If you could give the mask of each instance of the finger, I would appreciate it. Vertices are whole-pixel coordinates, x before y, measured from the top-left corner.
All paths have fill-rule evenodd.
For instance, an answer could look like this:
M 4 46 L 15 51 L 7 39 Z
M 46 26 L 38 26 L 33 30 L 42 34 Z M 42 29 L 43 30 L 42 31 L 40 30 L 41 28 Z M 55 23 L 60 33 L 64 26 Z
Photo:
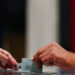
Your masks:
M 7 56 L 8 56 L 8 52 L 1 48 L 0 47 L 0 52 Z
M 39 49 L 38 51 L 33 57 L 32 61 L 36 61 L 35 60 L 38 53 L 39 55 L 48 50 L 50 46 L 51 48 L 52 45 L 53 44 L 49 45 Z
M 13 69 L 17 69 L 14 65 L 18 66 L 17 65 L 18 63 L 17 62 L 10 53 L 2 49 L 0 49 L 0 52 L 4 54 L 2 55 L 6 55 L 8 57 L 8 61 L 9 65 L 8 67 Z
M 14 70 L 18 70 L 18 66 L 15 64 L 13 67 Z
M 12 64 L 11 63 L 7 63 L 6 66 L 6 68 L 8 68 L 12 69 Z
M 42 63 L 46 65 L 55 65 L 53 63 L 52 56 L 48 55 L 43 58 L 42 59 Z
M 59 49 L 59 50 L 64 49 L 64 48 L 59 45 L 59 44 L 55 42 L 51 44 L 51 47 L 55 47 Z
M 32 61 L 35 62 L 37 58 L 38 54 L 38 52 L 32 57 Z
M 49 48 L 49 44 L 48 46 L 46 46 L 42 48 L 41 47 L 38 51 L 33 57 L 32 61 L 35 61 L 36 60 L 36 56 L 39 55 L 44 52 Z
M 10 68 L 16 70 L 17 70 L 17 65 L 15 63 L 14 65 L 9 61 L 8 61 L 5 66 L 7 67 L 5 68 Z
M 46 51 L 42 53 L 39 57 L 41 59 L 49 54 L 49 51 Z
M 17 62 L 10 53 L 4 50 L 3 49 L 3 53 L 8 56 L 9 59 L 12 64 L 17 64 Z
M 38 53 L 35 58 L 37 58 L 35 60 L 37 68 L 40 68 L 41 62 L 39 58 L 39 57 Z
M 7 65 L 7 60 L 3 60 L 5 59 L 1 60 L 0 61 L 0 67 L 4 69 L 6 69 L 7 68 L 6 63 Z
M 41 51 L 41 53 L 45 51 L 46 50 L 40 50 L 33 56 L 32 61 L 36 61 L 38 54 L 39 56 Z
M 44 52 L 48 50 L 48 49 L 57 45 L 59 45 L 57 43 L 53 43 L 49 45 L 39 49 L 39 50 L 33 57 L 32 61 L 34 61 L 38 58 L 36 57 L 39 53 L 40 58 L 42 58 L 46 55 L 40 56 L 43 52 Z
M 0 60 L 4 59 L 8 60 L 8 57 L 0 52 Z
M 9 54 L 8 57 L 9 60 L 14 67 L 15 63 L 17 65 L 18 64 L 16 60 Z
M 5 65 L 8 61 L 8 57 L 4 55 L 1 53 L 0 54 L 0 61 L 4 67 Z
M 4 65 L 3 67 L 1 60 L 0 62 L 0 67 L 4 69 Z
M 0 49 L 0 50 L 4 55 L 8 56 L 8 57 L 11 61 L 12 63 L 17 64 L 17 62 L 16 61 L 10 53 L 2 49 Z
M 17 68 L 13 65 L 17 65 L 18 64 L 16 60 L 15 60 L 11 54 L 5 51 L 4 50 L 5 53 L 8 57 L 10 63 L 9 67 L 11 68 L 12 66 L 12 69 L 16 70 Z
M 8 51 L 1 49 L 0 48 L 0 52 L 7 56 L 10 54 Z
M 50 45 L 44 47 L 39 49 L 38 54 L 41 54 L 49 49 Z
M 59 46 L 57 47 L 61 48 L 60 45 L 59 45 L 56 43 L 51 43 L 53 44 L 49 44 L 49 45 L 39 49 L 38 53 L 40 54 L 44 52 L 45 51 L 46 51 L 50 48 L 55 46 Z
M 40 49 L 38 52 L 39 55 L 48 50 L 46 49 Z

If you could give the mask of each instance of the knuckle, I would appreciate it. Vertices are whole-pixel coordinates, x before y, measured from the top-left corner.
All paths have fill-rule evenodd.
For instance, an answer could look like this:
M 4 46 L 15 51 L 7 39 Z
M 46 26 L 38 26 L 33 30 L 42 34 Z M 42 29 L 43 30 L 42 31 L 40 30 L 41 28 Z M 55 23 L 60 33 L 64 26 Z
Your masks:
M 7 52 L 7 56 L 11 56 L 11 53 Z
M 57 48 L 53 47 L 50 49 L 50 52 L 54 52 L 56 49 Z
M 56 46 L 56 44 L 58 43 L 54 42 L 53 41 L 52 46 Z
M 55 47 L 52 47 L 52 50 L 55 50 Z
M 42 48 L 38 49 L 37 53 L 39 54 L 40 53 L 42 49 L 40 49 Z
M 44 50 L 42 49 L 37 52 L 39 55 L 40 55 Z
M 7 50 L 7 54 L 9 55 L 10 54 Z

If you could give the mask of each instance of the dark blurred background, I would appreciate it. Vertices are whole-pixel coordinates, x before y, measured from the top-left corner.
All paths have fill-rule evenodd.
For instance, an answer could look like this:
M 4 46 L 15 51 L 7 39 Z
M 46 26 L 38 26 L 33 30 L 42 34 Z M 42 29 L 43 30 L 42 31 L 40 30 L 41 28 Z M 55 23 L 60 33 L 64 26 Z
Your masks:
M 25 35 L 25 28 L 26 24 L 25 26 L 26 22 L 26 18 L 25 20 L 26 16 L 25 18 L 26 14 L 25 16 L 26 2 L 26 0 L 0 0 L 0 47 L 5 49 L 6 50 L 7 50 L 16 58 L 18 62 L 21 61 L 21 58 L 24 57 L 24 41 L 25 37 L 24 39 Z

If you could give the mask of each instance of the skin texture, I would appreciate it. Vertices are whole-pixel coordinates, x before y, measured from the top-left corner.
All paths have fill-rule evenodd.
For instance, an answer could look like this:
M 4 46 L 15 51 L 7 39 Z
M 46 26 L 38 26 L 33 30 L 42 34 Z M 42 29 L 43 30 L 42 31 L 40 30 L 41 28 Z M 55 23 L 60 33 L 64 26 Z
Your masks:
M 0 67 L 4 68 L 5 69 L 10 68 L 16 70 L 17 70 L 17 67 L 16 68 L 15 65 L 17 66 L 18 62 L 17 64 L 17 62 L 10 53 L 0 48 Z
M 47 66 L 50 66 L 55 65 L 59 67 L 64 70 L 68 71 L 71 70 L 75 70 L 75 54 L 71 52 L 67 51 L 58 44 L 54 42 L 54 43 L 51 44 L 39 49 L 35 55 L 33 57 L 32 61 L 36 62 L 37 68 L 38 68 L 43 64 Z

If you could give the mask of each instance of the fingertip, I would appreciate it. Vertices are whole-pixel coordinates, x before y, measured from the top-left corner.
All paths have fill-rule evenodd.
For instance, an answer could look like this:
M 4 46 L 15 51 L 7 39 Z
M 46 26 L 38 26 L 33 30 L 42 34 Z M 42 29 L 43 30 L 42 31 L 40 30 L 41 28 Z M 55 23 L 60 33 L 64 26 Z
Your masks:
M 32 59 L 33 63 L 35 60 L 34 56 Z
M 12 65 L 16 64 L 17 66 L 18 64 L 18 63 L 13 57 L 9 57 L 9 60 Z
M 18 65 L 18 63 L 19 62 L 15 61 L 15 64 Z
M 18 70 L 18 68 L 17 64 L 14 64 L 13 67 L 14 70 Z
M 16 64 L 14 64 L 12 68 L 14 70 L 18 70 L 18 65 Z

